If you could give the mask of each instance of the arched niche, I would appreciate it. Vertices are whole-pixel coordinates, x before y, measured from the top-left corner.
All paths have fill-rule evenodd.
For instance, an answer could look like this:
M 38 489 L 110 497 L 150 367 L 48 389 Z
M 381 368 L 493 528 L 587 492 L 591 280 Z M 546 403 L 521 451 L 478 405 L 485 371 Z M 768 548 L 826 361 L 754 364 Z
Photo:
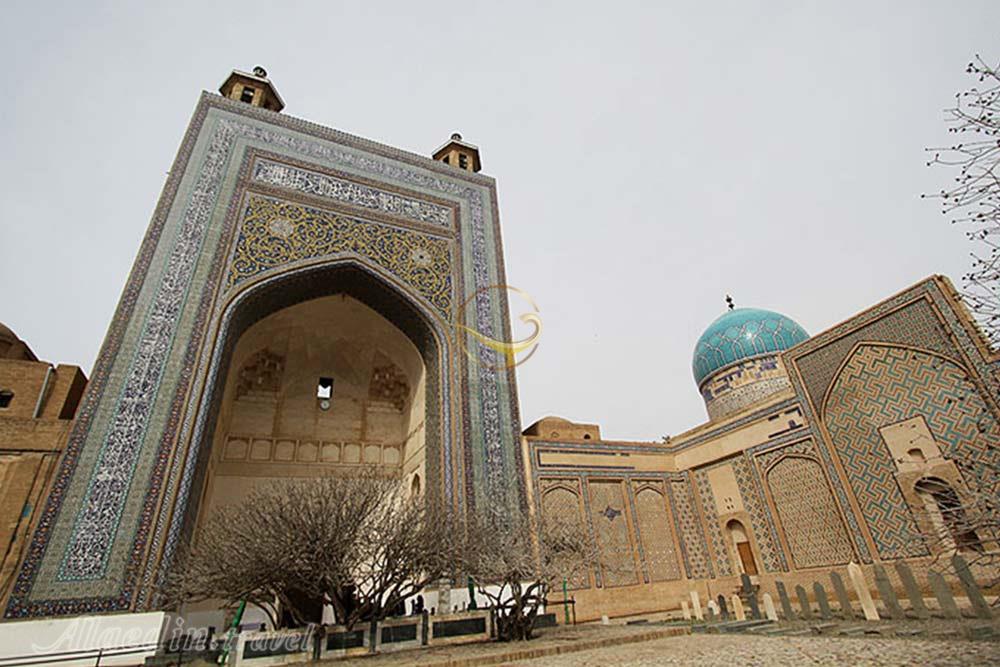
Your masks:
M 743 523 L 736 519 L 731 519 L 726 524 L 726 533 L 729 540 L 732 545 L 737 561 L 738 568 L 743 572 L 749 575 L 753 576 L 758 574 L 758 568 L 748 533 Z
M 929 463 L 940 457 L 954 461 L 957 478 L 970 485 L 991 480 L 1000 457 L 993 443 L 1000 439 L 1000 426 L 992 404 L 963 365 L 929 350 L 872 342 L 861 342 L 846 357 L 822 403 L 822 419 L 832 446 L 859 506 L 860 514 L 882 560 L 930 555 L 915 515 L 916 507 L 906 497 L 909 488 L 899 486 L 899 458 L 912 470 L 920 470 L 921 462 L 909 460 L 909 450 L 919 446 Z M 895 425 L 926 423 L 927 438 L 894 452 L 886 437 Z
M 845 564 L 851 561 L 853 553 L 848 536 L 835 501 L 820 464 L 815 458 L 789 454 L 779 459 L 766 472 L 766 478 L 781 526 L 788 543 L 794 565 L 798 569 Z
M 344 293 L 307 300 L 275 311 L 248 327 L 234 347 L 224 388 L 210 453 L 201 510 L 202 522 L 216 506 L 239 502 L 253 487 L 280 479 L 355 474 L 360 466 L 378 466 L 387 474 L 401 478 L 424 474 L 425 448 L 426 369 L 418 349 L 406 335 L 385 318 L 353 297 Z
M 326 297 L 336 296 L 353 300 L 384 320 L 404 336 L 416 351 L 423 366 L 423 424 L 425 459 L 423 492 L 426 496 L 451 498 L 451 489 L 446 487 L 443 472 L 450 462 L 450 440 L 445 417 L 449 399 L 446 366 L 448 340 L 442 324 L 421 303 L 398 287 L 387 277 L 358 260 L 353 259 L 299 268 L 256 282 L 229 301 L 224 310 L 214 339 L 215 345 L 203 390 L 198 399 L 197 416 L 186 466 L 188 471 L 175 501 L 171 533 L 190 540 L 204 499 L 211 455 L 221 426 L 220 418 L 232 367 L 239 362 L 233 359 L 241 339 L 255 324 L 284 309 Z M 340 457 L 346 462 L 353 446 L 363 455 L 360 442 L 315 443 L 319 456 Z M 173 554 L 168 550 L 164 555 L 168 566 Z

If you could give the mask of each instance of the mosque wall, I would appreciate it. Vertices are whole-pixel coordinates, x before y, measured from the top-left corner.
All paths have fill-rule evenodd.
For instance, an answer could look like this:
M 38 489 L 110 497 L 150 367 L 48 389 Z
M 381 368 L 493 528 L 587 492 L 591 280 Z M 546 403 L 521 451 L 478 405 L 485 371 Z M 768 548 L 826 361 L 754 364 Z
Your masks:
M 946 278 L 933 277 L 785 353 L 786 363 L 793 367 L 792 380 L 803 397 L 806 412 L 817 416 L 821 455 L 827 456 L 830 474 L 842 480 L 852 507 L 848 519 L 857 523 L 851 531 L 862 562 L 934 556 L 934 540 L 927 540 L 925 509 L 914 488 L 921 479 L 936 477 L 945 480 L 960 495 L 990 481 L 988 470 L 1000 462 L 996 448 L 988 445 L 1000 436 L 993 369 L 998 355 L 988 348 Z
M 916 571 L 928 568 L 947 543 L 932 537 L 945 534 L 940 515 L 928 510 L 927 479 L 941 480 L 962 500 L 982 484 L 996 482 L 989 471 L 1000 464 L 996 443 L 1000 438 L 995 388 L 998 355 L 987 347 L 946 279 L 935 276 L 780 354 L 788 388 L 774 392 L 740 410 L 657 444 L 581 440 L 582 431 L 562 428 L 577 438 L 547 438 L 548 428 L 529 429 L 523 439 L 530 489 L 563 489 L 560 503 L 546 501 L 533 507 L 546 517 L 585 517 L 584 528 L 599 547 L 606 564 L 591 568 L 589 581 L 573 590 L 579 619 L 673 608 L 693 589 L 705 597 L 734 593 L 744 572 L 774 596 L 774 580 L 811 585 L 816 574 L 857 562 L 871 575 L 871 565 L 906 559 Z

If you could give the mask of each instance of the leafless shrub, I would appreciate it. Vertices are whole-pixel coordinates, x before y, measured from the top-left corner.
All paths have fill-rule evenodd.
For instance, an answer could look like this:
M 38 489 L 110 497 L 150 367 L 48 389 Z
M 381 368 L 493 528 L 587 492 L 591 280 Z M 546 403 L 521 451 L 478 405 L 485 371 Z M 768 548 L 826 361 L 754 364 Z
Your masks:
M 447 512 L 440 505 L 407 497 L 401 485 L 396 485 L 370 516 L 356 551 L 354 565 L 351 570 L 357 598 L 353 614 L 343 614 L 346 625 L 351 626 L 359 619 L 368 619 L 373 637 L 377 622 L 391 615 L 407 598 L 416 594 L 433 582 L 455 575 L 460 559 L 461 541 Z
M 477 585 L 480 594 L 487 598 L 496 615 L 498 638 L 503 641 L 531 639 L 535 621 L 549 591 L 563 578 L 570 578 L 596 560 L 596 553 L 589 539 L 576 526 L 543 520 L 536 527 L 530 517 L 516 511 L 510 514 L 501 511 L 481 510 L 469 518 L 465 544 L 465 568 Z
M 915 512 L 926 528 L 923 537 L 934 555 L 937 569 L 951 569 L 951 556 L 960 553 L 978 577 L 980 586 L 989 591 L 1000 592 L 1000 479 L 1000 470 L 994 465 L 983 463 L 974 470 L 965 465 L 965 483 L 957 490 L 943 480 L 931 476 L 917 482 L 916 490 L 924 505 Z

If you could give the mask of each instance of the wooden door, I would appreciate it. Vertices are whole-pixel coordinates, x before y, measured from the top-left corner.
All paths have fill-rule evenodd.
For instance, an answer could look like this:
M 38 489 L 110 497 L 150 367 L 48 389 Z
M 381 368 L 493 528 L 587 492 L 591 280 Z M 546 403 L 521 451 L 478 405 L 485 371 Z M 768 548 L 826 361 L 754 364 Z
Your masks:
M 745 573 L 752 576 L 758 574 L 757 568 L 754 559 L 751 546 L 749 542 L 737 542 L 737 547 L 740 559 Z

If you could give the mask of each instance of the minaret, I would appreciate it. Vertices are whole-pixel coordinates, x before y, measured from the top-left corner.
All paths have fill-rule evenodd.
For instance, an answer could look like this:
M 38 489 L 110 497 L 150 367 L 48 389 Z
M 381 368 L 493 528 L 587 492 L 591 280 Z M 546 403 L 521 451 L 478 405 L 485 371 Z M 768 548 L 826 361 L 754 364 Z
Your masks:
M 460 133 L 453 133 L 449 141 L 436 150 L 431 157 L 435 160 L 441 161 L 454 167 L 472 172 L 479 172 L 481 168 L 479 150 L 477 146 L 464 142 Z
M 225 97 L 276 112 L 280 112 L 285 105 L 273 84 L 268 80 L 266 70 L 262 67 L 256 66 L 251 73 L 234 70 L 220 87 L 219 92 Z

